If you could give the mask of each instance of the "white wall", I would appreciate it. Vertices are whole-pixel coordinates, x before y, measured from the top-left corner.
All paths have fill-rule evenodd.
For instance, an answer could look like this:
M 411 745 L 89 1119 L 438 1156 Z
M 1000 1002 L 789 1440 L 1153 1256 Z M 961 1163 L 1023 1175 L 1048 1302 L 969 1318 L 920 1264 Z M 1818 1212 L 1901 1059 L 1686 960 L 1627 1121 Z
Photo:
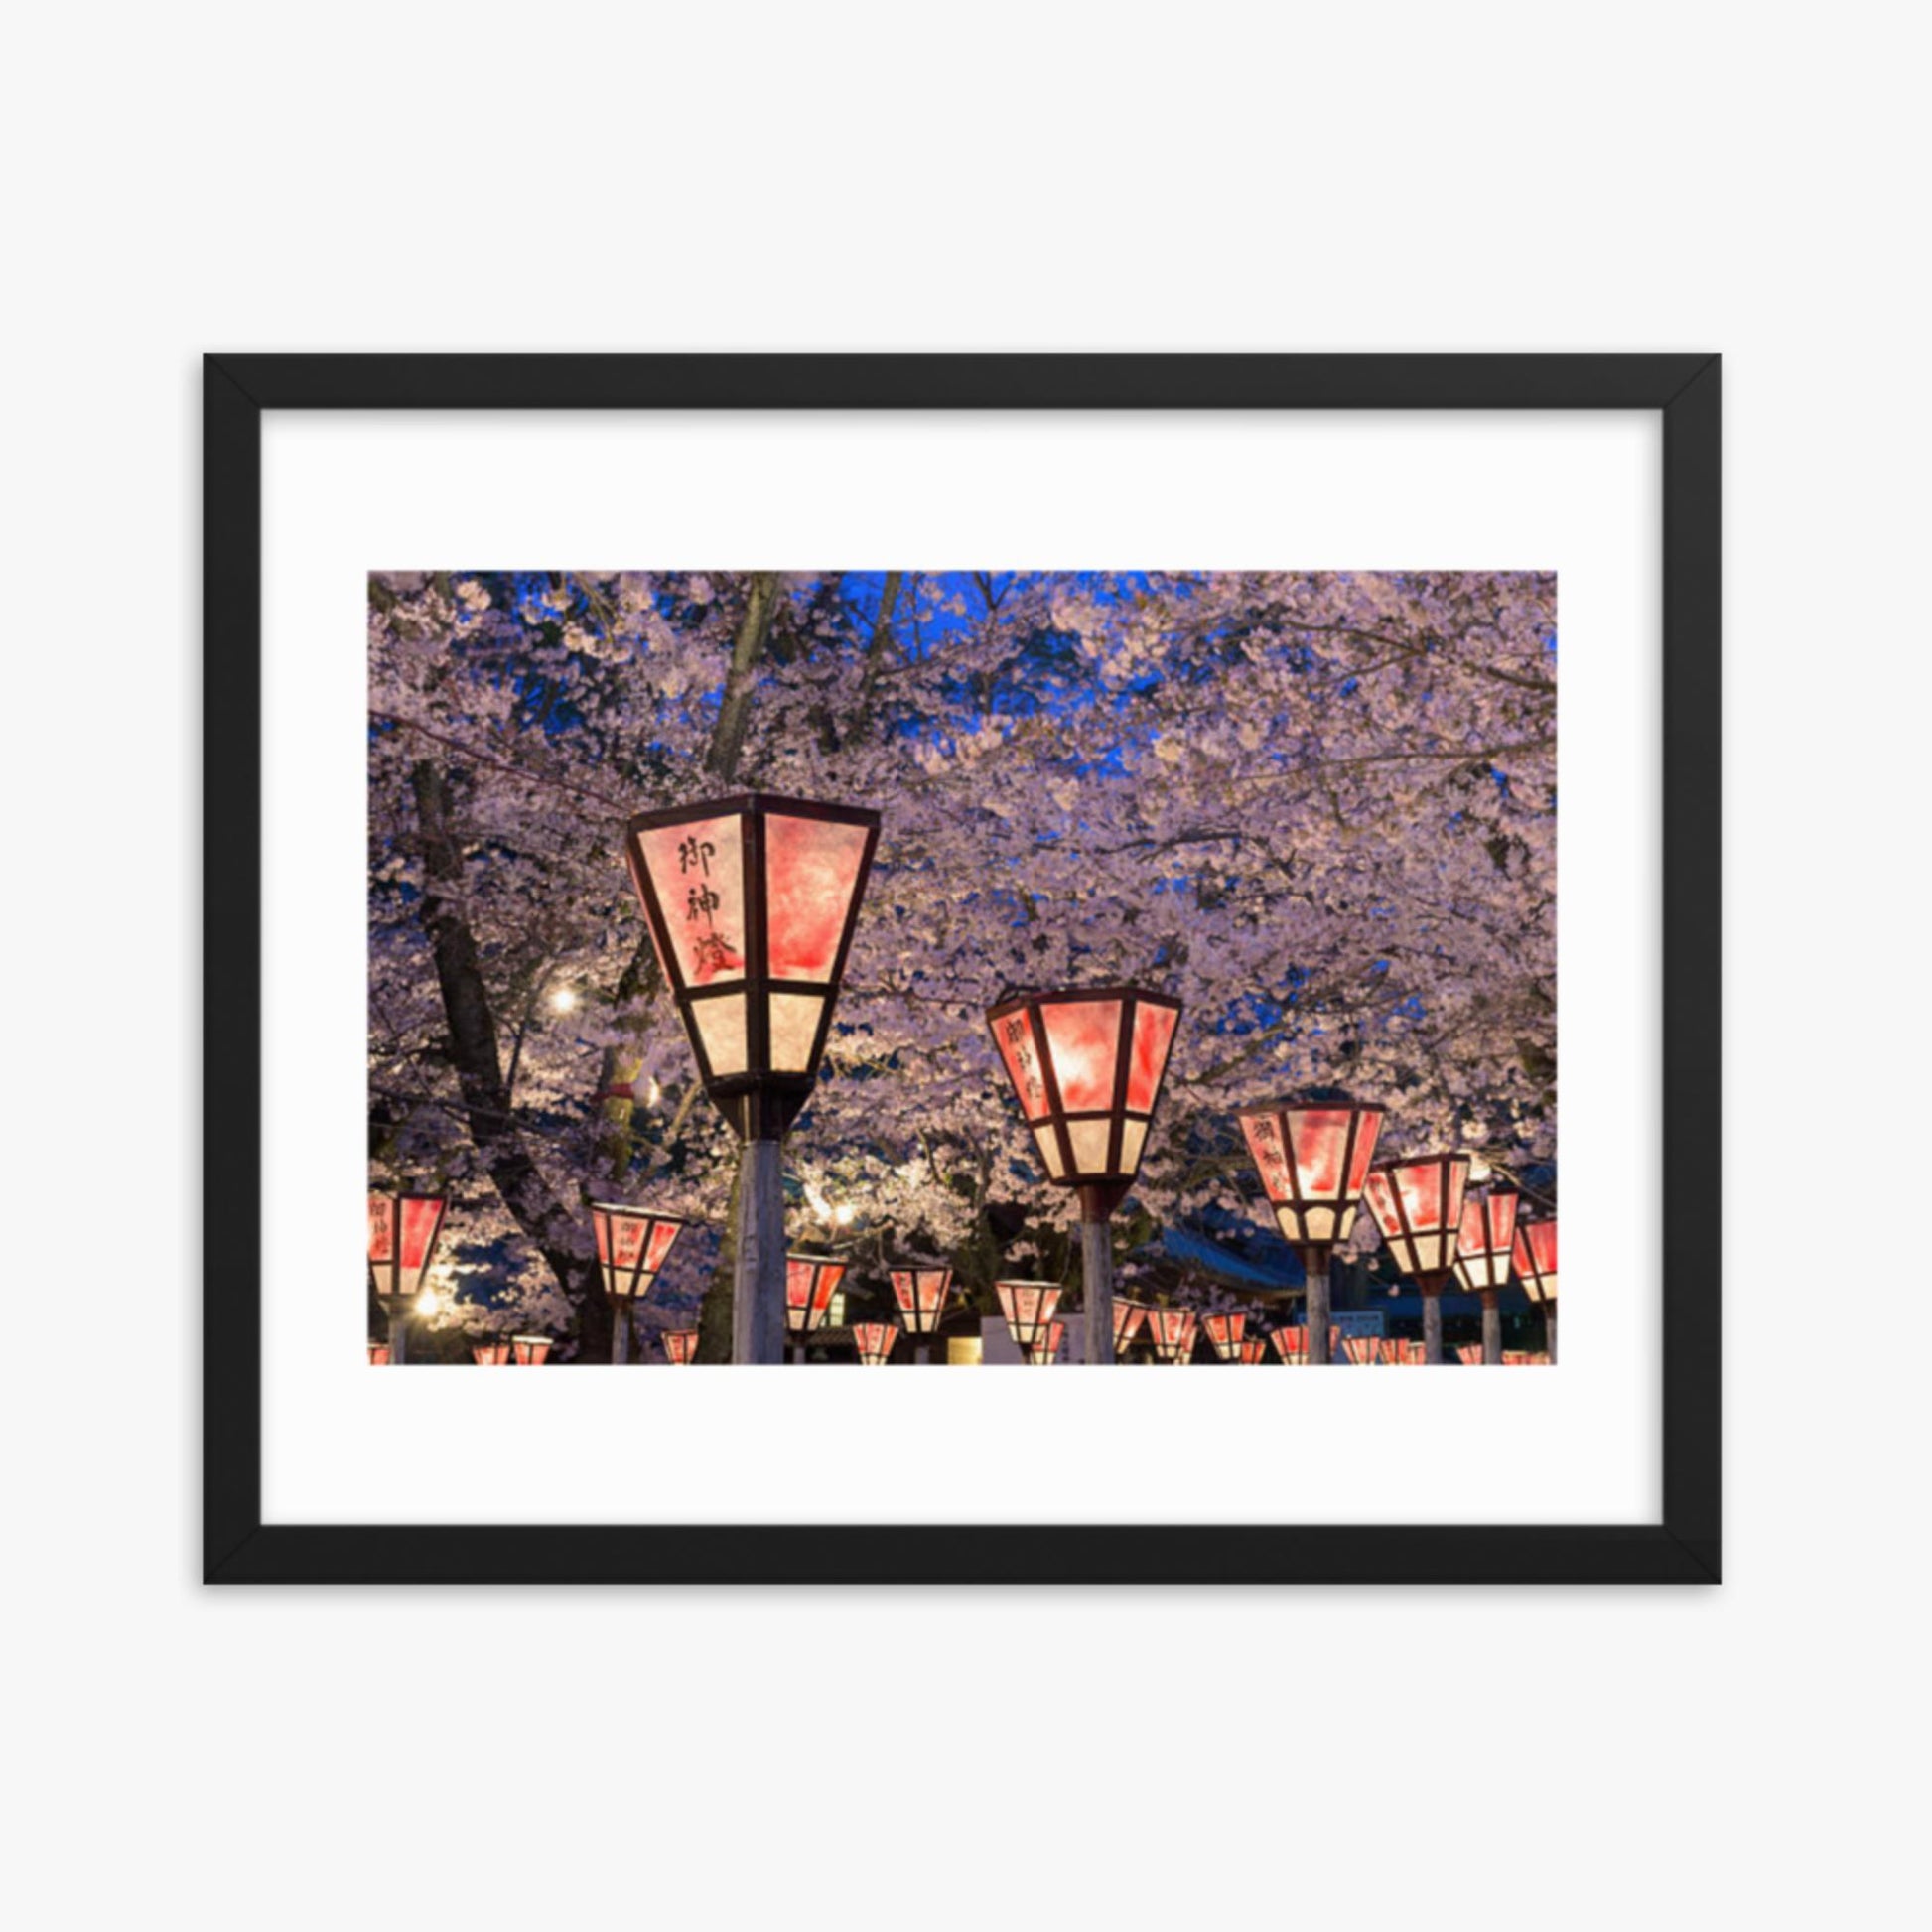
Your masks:
M 1904 1321 L 1923 1283 L 1885 1258 L 1813 1360 L 1801 1328 L 1842 1235 L 1887 1231 L 1820 1193 L 1819 1257 L 1786 1242 L 1803 1188 L 1761 1172 L 1811 1143 L 1791 1095 L 1847 1096 L 1881 1065 L 1903 1144 L 1922 1138 L 1922 973 L 1890 906 L 1925 865 L 1882 848 L 1922 818 L 1924 347 L 1915 74 L 1884 6 L 1326 9 L 1161 7 L 433 8 L 38 8 L 9 27 L 6 495 L 12 1012 L 16 1329 L 4 1402 L 13 1582 L 4 1893 L 31 1927 L 115 1926 L 189 1914 L 206 1927 L 823 1923 L 959 1926 L 1079 1909 L 1081 1923 L 1593 1926 L 1898 1922 L 1922 1696 L 1923 1432 L 1908 1432 Z M 195 1095 L 198 354 L 207 347 L 1723 348 L 1728 360 L 1728 1582 L 1720 1591 L 564 1592 L 202 1591 L 197 1577 Z M 75 1265 L 81 1227 L 124 1245 L 131 1266 Z

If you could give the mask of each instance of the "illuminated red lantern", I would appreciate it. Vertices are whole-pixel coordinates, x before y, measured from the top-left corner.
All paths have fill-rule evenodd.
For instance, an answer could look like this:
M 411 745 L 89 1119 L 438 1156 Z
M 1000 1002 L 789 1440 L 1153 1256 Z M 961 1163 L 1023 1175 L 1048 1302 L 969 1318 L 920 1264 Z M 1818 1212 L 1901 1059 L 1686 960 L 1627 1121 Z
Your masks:
M 1162 1361 L 1176 1365 L 1190 1365 L 1198 1326 L 1197 1315 L 1192 1310 L 1150 1308 L 1147 1313 L 1148 1331 Z
M 902 1327 L 908 1335 L 923 1337 L 936 1333 L 943 1317 L 953 1279 L 953 1270 L 945 1265 L 908 1262 L 893 1267 L 889 1273 Z
M 1054 1319 L 1045 1324 L 1037 1341 L 1026 1351 L 1029 1365 L 1042 1366 L 1055 1364 L 1064 1337 L 1065 1323 Z
M 695 1361 L 699 1340 L 699 1330 L 695 1328 L 664 1329 L 660 1335 L 667 1363 L 674 1365 L 690 1365 Z
M 503 1337 L 472 1341 L 473 1357 L 476 1365 L 509 1365 L 511 1356 L 511 1343 Z
M 512 1365 L 543 1365 L 547 1360 L 553 1344 L 549 1337 L 524 1335 L 511 1337 Z
M 1113 1308 L 1113 1329 L 1116 1354 L 1123 1353 L 1131 1346 L 1143 1327 L 1148 1311 L 1146 1306 L 1116 1298 Z
M 1306 1364 L 1308 1357 L 1309 1332 L 1306 1326 L 1279 1326 L 1273 1333 L 1273 1342 L 1283 1361 L 1290 1365 Z
M 371 1341 L 367 1344 L 369 1365 L 390 1365 L 390 1349 L 388 1344 Z
M 682 1217 L 618 1204 L 594 1203 L 591 1209 L 598 1260 L 605 1294 L 614 1302 L 639 1302 L 648 1295 L 677 1238 L 689 1223 Z
M 1118 985 L 1044 993 L 1025 992 L 1002 1000 L 989 1010 L 987 1018 L 1049 1181 L 1080 1191 L 1083 1219 L 1105 1221 L 1133 1184 L 1161 1091 L 1181 1005 L 1178 1000 L 1135 987 Z
M 448 1207 L 444 1196 L 403 1192 L 394 1194 L 371 1191 L 368 1196 L 369 1235 L 368 1256 L 371 1289 L 386 1309 L 395 1303 L 405 1307 L 419 1296 L 434 1258 L 434 1251 Z
M 1246 1318 L 1245 1311 L 1207 1313 L 1201 1318 L 1201 1325 L 1218 1358 L 1224 1362 L 1233 1362 L 1239 1359 Z
M 1239 1360 L 1244 1365 L 1260 1365 L 1265 1362 L 1268 1349 L 1267 1337 L 1257 1335 L 1245 1338 L 1241 1343 Z
M 1255 1166 L 1284 1238 L 1301 1251 L 1327 1249 L 1349 1238 L 1383 1121 L 1384 1110 L 1347 1103 L 1289 1103 L 1242 1108 L 1238 1116 Z
M 1371 1335 L 1345 1335 L 1340 1338 L 1342 1347 L 1348 1361 L 1355 1365 L 1371 1365 L 1379 1363 L 1383 1357 L 1379 1338 Z
M 1025 1352 L 1035 1346 L 1055 1316 L 1063 1292 L 1057 1284 L 1030 1281 L 1003 1281 L 995 1285 L 1005 1322 L 1016 1345 Z
M 1536 1359 L 1530 1351 L 1504 1351 L 1503 1358 L 1503 1365 L 1529 1365 Z
M 865 1322 L 855 1324 L 852 1331 L 860 1363 L 867 1365 L 886 1365 L 897 1341 L 899 1330 L 896 1324 L 884 1322 Z
M 792 1253 L 787 1259 L 785 1318 L 787 1331 L 796 1341 L 824 1325 L 834 1294 L 847 1271 L 847 1264 L 828 1257 Z
M 1542 1309 L 1550 1360 L 1555 1361 L 1557 1353 L 1558 1275 L 1557 1252 L 1557 1218 L 1520 1221 L 1515 1232 L 1513 1255 L 1515 1270 L 1530 1300 Z
M 1444 1154 L 1371 1170 L 1365 1185 L 1365 1199 L 1399 1270 L 1420 1282 L 1434 1282 L 1438 1288 L 1453 1267 L 1470 1158 L 1461 1154 Z
M 630 871 L 665 977 L 686 1028 L 707 1092 L 743 1141 L 779 1140 L 809 1095 L 827 1035 L 881 823 L 875 811 L 754 792 L 632 817 L 627 824 L 626 847 Z
M 1385 1358 L 1401 1365 L 1422 1365 L 1426 1363 L 1426 1350 L 1423 1342 L 1406 1338 L 1385 1342 Z
M 1481 1344 L 1460 1344 L 1456 1350 L 1458 1361 L 1464 1365 L 1483 1365 L 1483 1349 Z

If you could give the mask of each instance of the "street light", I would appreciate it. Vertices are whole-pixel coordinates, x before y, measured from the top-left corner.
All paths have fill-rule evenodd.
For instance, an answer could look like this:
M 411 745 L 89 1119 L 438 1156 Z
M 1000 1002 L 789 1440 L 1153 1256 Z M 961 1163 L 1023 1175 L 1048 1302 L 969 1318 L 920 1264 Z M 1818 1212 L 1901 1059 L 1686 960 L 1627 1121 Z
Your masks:
M 1461 1213 L 1454 1273 L 1462 1287 L 1478 1295 L 1481 1304 L 1483 1360 L 1489 1364 L 1500 1364 L 1502 1351 L 1499 1292 L 1509 1278 L 1520 1196 L 1509 1190 L 1497 1189 L 1478 1199 L 1466 1200 Z
M 915 1365 L 925 1362 L 932 1337 L 936 1334 L 943 1318 L 952 1284 L 953 1270 L 943 1264 L 903 1262 L 890 1268 L 890 1277 L 901 1324 L 912 1345 L 912 1360 Z
M 787 1256 L 784 1289 L 784 1325 L 797 1360 L 803 1361 L 805 1337 L 823 1326 L 835 1292 L 848 1268 L 845 1263 L 823 1256 L 795 1254 Z
M 1470 1159 L 1466 1154 L 1439 1154 L 1372 1169 L 1367 1177 L 1363 1196 L 1389 1248 L 1396 1267 L 1415 1280 L 1423 1299 L 1425 1360 L 1431 1365 L 1443 1361 L 1441 1293 L 1452 1270 Z
M 1246 1316 L 1244 1311 L 1224 1313 L 1209 1313 L 1202 1317 L 1201 1324 L 1218 1358 L 1224 1362 L 1235 1362 L 1240 1359 Z
M 699 1340 L 699 1331 L 696 1327 L 662 1330 L 659 1338 L 663 1346 L 667 1363 L 671 1365 L 690 1365 L 694 1362 Z
M 1052 1283 L 1030 1281 L 1004 1281 L 996 1283 L 996 1290 L 1005 1321 L 1014 1342 L 1025 1353 L 1035 1345 L 1055 1316 L 1062 1293 L 1059 1286 Z
M 1116 1359 L 1131 1346 L 1144 1324 L 1148 1311 L 1146 1306 L 1116 1297 L 1113 1310 L 1113 1328 Z
M 591 1209 L 597 1254 L 604 1291 L 613 1311 L 612 1361 L 616 1364 L 629 1363 L 632 1350 L 632 1312 L 636 1304 L 647 1296 L 677 1237 L 689 1223 L 684 1218 L 613 1203 L 593 1203 Z
M 1383 1110 L 1341 1098 L 1331 1101 L 1296 1101 L 1241 1109 L 1238 1116 L 1265 1192 L 1284 1238 L 1298 1251 L 1307 1275 L 1308 1361 L 1322 1365 L 1332 1360 L 1330 1308 L 1333 1250 L 1351 1235 L 1385 1114 Z
M 547 1360 L 553 1344 L 549 1337 L 520 1335 L 511 1337 L 512 1365 L 543 1365 Z
M 392 1193 L 371 1191 L 368 1196 L 369 1233 L 368 1260 L 371 1287 L 389 1319 L 388 1360 L 391 1365 L 405 1365 L 407 1319 L 424 1287 L 447 1210 L 446 1197 L 402 1191 Z
M 887 1365 L 899 1331 L 896 1324 L 887 1322 L 866 1322 L 855 1324 L 852 1330 L 860 1362 L 865 1365 Z
M 506 1365 L 510 1364 L 511 1344 L 505 1337 L 474 1341 L 472 1345 L 474 1362 L 478 1365 Z
M 626 825 L 626 849 L 631 877 L 708 1094 L 741 1140 L 739 1211 L 733 1287 L 733 1361 L 774 1364 L 784 1357 L 785 1321 L 781 1142 L 813 1089 L 879 833 L 878 812 L 754 792 L 634 817 Z
M 1054 1320 L 1045 1324 L 1038 1339 L 1027 1352 L 1028 1365 L 1043 1366 L 1056 1364 L 1066 1327 L 1064 1321 Z
M 1046 992 L 1024 991 L 998 1001 L 986 1015 L 1049 1182 L 1077 1191 L 1085 1294 L 1085 1361 L 1091 1365 L 1112 1363 L 1113 1278 L 1109 1219 L 1134 1182 L 1163 1084 L 1181 1002 L 1128 984 Z
M 1516 1227 L 1513 1253 L 1514 1267 L 1530 1300 L 1542 1309 L 1546 1330 L 1548 1359 L 1553 1366 L 1557 1360 L 1558 1266 L 1557 1257 L 1557 1218 L 1521 1221 Z
M 1175 1365 L 1191 1365 L 1198 1318 L 1192 1310 L 1152 1308 L 1148 1311 L 1147 1319 L 1150 1334 L 1161 1360 Z

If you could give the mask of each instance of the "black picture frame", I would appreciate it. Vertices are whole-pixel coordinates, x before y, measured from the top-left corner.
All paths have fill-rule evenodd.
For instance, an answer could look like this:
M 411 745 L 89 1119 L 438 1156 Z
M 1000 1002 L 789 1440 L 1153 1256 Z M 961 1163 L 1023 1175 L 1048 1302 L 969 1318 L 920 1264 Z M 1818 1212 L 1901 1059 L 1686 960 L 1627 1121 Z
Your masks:
M 1721 363 L 1716 354 L 1499 355 L 207 355 L 204 365 L 205 878 L 222 885 L 205 896 L 205 1113 L 220 1125 L 220 1161 L 206 1160 L 204 1300 L 204 1580 L 216 1583 L 1712 1583 L 1719 1580 L 1721 1507 L 1720 891 Z M 1064 1526 L 355 1526 L 264 1524 L 261 1511 L 261 419 L 263 410 L 703 409 L 1593 410 L 1662 412 L 1663 638 L 1662 1518 L 1646 1525 Z M 1695 1185 L 1677 1179 L 1676 1151 L 1695 1147 Z

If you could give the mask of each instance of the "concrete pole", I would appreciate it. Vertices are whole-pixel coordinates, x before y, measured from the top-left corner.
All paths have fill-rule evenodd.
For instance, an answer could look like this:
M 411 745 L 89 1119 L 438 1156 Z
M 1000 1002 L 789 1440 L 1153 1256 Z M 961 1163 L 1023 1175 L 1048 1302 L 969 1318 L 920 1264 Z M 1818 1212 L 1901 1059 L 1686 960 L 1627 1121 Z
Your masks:
M 1114 1360 L 1113 1331 L 1113 1265 L 1110 1222 L 1083 1219 L 1080 1224 L 1085 1305 L 1085 1343 L 1084 1358 L 1086 1365 L 1111 1365 Z
M 612 1299 L 612 1361 L 614 1365 L 627 1364 L 631 1358 L 632 1331 L 630 1299 L 625 1297 Z
M 1480 1291 L 1482 1334 L 1482 1360 L 1484 1365 L 1500 1365 L 1502 1358 L 1502 1332 L 1497 1289 L 1491 1288 Z
M 406 1338 L 408 1314 L 405 1303 L 396 1302 L 388 1306 L 390 1365 L 403 1365 L 405 1361 Z
M 740 1168 L 740 1214 L 735 1257 L 733 1316 L 733 1360 L 735 1364 L 780 1364 L 785 1356 L 785 1254 L 780 1142 L 757 1139 L 743 1146 Z
M 1422 1285 L 1425 1360 L 1426 1364 L 1439 1365 L 1443 1362 L 1443 1326 L 1440 1297 L 1442 1291 L 1440 1282 L 1433 1285 Z
M 1547 1348 L 1551 1365 L 1557 1365 L 1557 1304 L 1553 1301 L 1544 1303 L 1544 1309 Z
M 1331 1303 L 1331 1251 L 1325 1248 L 1307 1251 L 1304 1258 L 1307 1277 L 1306 1313 L 1308 1332 L 1307 1365 L 1329 1365 L 1331 1360 L 1330 1312 Z

